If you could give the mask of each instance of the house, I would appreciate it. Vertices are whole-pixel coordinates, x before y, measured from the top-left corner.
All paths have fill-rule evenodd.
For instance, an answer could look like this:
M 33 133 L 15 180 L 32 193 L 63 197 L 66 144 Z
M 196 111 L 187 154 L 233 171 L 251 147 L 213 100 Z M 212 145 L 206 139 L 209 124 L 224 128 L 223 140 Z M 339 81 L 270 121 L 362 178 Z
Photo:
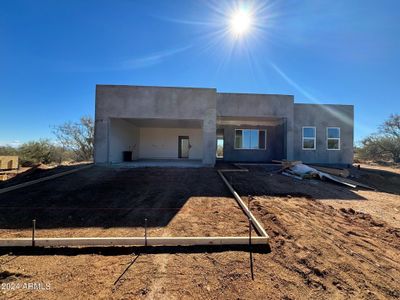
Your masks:
M 337 164 L 351 164 L 353 160 L 353 124 L 354 114 L 352 105 L 339 105 L 303 104 L 295 103 L 292 95 L 221 93 L 212 88 L 186 88 L 109 85 L 96 85 L 95 143 L 95 163 L 118 163 L 123 161 L 123 151 L 131 151 L 132 160 L 169 159 L 196 160 L 205 165 L 214 165 L 217 160 L 233 162 L 266 162 L 283 159 L 298 160 L 308 163 Z

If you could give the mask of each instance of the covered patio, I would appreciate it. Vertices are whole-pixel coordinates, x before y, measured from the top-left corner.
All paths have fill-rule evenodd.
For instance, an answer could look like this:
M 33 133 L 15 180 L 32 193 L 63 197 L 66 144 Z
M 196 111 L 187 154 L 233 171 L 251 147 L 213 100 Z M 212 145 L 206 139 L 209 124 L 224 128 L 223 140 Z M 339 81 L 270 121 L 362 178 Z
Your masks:
M 114 164 L 121 164 L 132 167 L 161 166 L 181 166 L 188 165 L 195 166 L 201 162 L 203 158 L 203 132 L 202 128 L 203 124 L 202 120 L 188 119 L 161 119 L 127 118 L 110 118 L 109 153 L 109 163 Z
M 217 118 L 217 143 L 220 148 L 217 154 L 218 159 L 230 162 L 267 162 L 275 159 L 279 160 L 286 157 L 286 146 L 287 142 L 286 125 L 286 118 L 273 116 L 255 117 L 220 117 Z

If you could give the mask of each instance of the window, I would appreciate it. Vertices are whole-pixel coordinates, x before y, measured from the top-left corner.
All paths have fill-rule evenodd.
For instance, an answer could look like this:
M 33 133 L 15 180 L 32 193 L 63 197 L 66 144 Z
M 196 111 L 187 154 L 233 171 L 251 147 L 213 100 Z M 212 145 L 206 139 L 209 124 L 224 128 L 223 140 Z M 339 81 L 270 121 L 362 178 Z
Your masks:
M 235 132 L 235 149 L 253 149 L 255 150 L 266 149 L 266 130 L 250 129 L 236 129 Z
M 316 148 L 316 128 L 314 127 L 303 127 L 302 130 L 302 146 L 303 150 L 315 150 Z
M 327 149 L 330 150 L 340 150 L 340 128 L 336 127 L 327 127 Z

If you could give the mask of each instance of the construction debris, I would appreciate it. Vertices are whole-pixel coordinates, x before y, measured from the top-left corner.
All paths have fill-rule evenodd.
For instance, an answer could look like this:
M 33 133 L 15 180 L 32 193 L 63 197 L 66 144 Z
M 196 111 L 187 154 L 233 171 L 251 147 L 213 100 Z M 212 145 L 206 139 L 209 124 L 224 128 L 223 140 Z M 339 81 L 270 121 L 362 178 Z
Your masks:
M 335 168 L 331 168 L 318 166 L 312 165 L 312 167 L 316 169 L 325 173 L 331 174 L 332 175 L 339 176 L 345 178 L 349 177 L 350 173 L 348 169 Z
M 314 168 L 302 163 L 301 161 L 274 161 L 282 164 L 281 174 L 287 176 L 301 180 L 302 179 L 312 179 L 329 180 L 352 188 L 356 188 L 357 186 L 373 190 L 373 188 L 355 181 L 343 178 L 348 176 L 349 174 L 348 170 L 336 169 L 333 168 L 319 167 Z M 321 171 L 322 170 L 326 170 L 330 173 L 335 173 L 343 177 L 340 177 Z

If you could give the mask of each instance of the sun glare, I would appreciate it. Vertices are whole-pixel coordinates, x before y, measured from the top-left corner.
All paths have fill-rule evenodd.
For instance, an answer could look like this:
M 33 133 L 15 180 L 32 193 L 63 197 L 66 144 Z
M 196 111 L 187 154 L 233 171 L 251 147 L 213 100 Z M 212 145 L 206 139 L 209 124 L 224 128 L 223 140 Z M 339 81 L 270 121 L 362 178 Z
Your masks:
M 237 36 L 241 36 L 245 34 L 251 29 L 252 23 L 252 17 L 249 12 L 248 12 L 244 10 L 236 10 L 231 17 L 230 24 L 230 28 L 233 34 Z

